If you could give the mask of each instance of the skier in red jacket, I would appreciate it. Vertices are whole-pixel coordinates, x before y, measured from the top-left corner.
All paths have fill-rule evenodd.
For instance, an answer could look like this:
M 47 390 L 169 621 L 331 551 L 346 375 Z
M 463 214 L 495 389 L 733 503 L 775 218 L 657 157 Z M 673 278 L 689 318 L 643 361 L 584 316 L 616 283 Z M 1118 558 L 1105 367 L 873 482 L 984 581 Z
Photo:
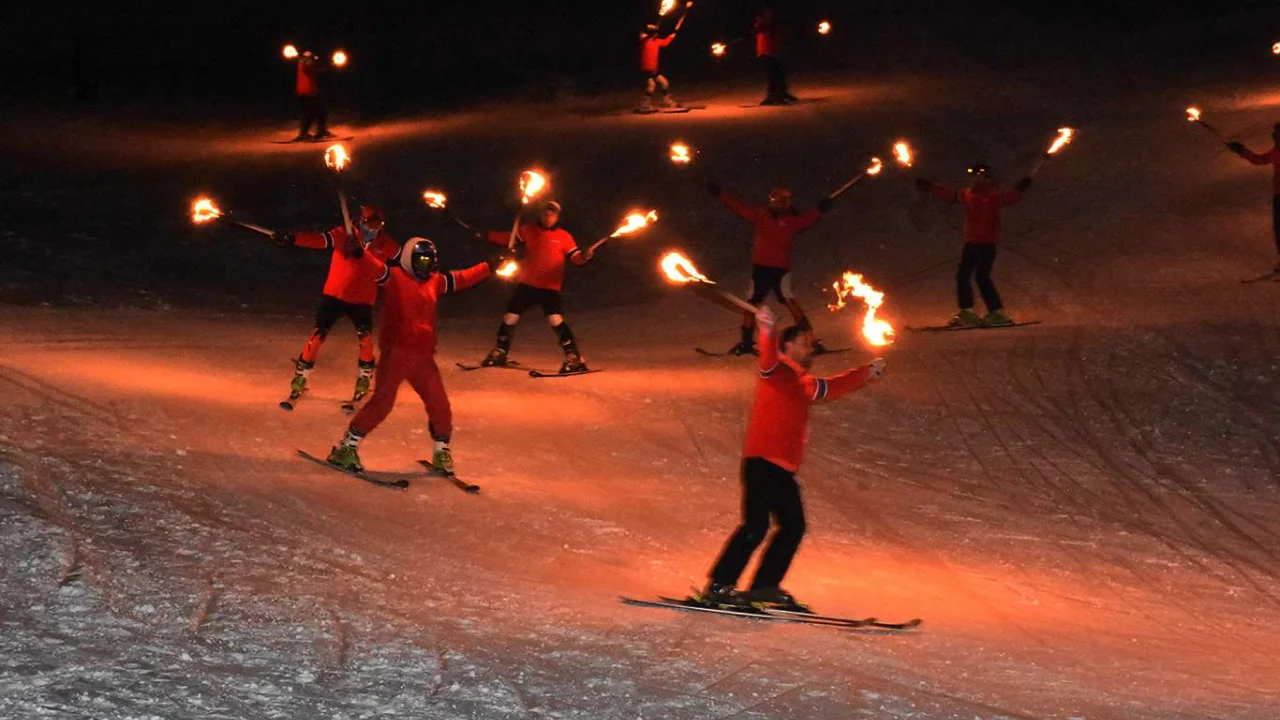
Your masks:
M 762 208 L 749 205 L 726 191 L 714 180 L 706 183 L 707 192 L 718 199 L 736 215 L 751 224 L 754 230 L 752 250 L 752 278 L 748 300 L 753 306 L 763 303 L 771 292 L 787 307 L 797 325 L 811 331 L 812 326 L 791 290 L 790 274 L 794 236 L 813 226 L 835 201 L 829 198 L 822 199 L 813 210 L 801 214 L 791 205 L 791 192 L 784 188 L 776 188 L 770 192 L 767 206 Z M 745 355 L 755 352 L 753 333 L 755 315 L 744 312 L 740 342 L 729 351 L 733 355 Z M 820 341 L 815 341 L 815 349 L 820 353 L 825 351 Z
M 640 62 L 640 69 L 646 84 L 646 96 L 638 111 L 643 112 L 653 112 L 653 97 L 655 90 L 661 91 L 663 108 L 675 108 L 681 106 L 671 97 L 669 81 L 661 71 L 659 58 L 661 49 L 670 45 L 683 24 L 693 3 L 689 1 L 672 31 L 664 36 L 660 35 L 658 24 L 649 24 L 639 36 Z
M 883 360 L 824 379 L 810 375 L 814 355 L 811 332 L 799 325 L 789 327 L 778 336 L 774 336 L 775 315 L 765 306 L 756 314 L 760 349 L 756 387 L 742 455 L 743 522 L 730 537 L 711 571 L 707 589 L 693 598 L 709 607 L 739 607 L 750 604 L 788 610 L 806 610 L 780 585 L 803 538 L 806 526 L 799 485 L 795 476 L 801 465 L 808 432 L 808 413 L 812 403 L 834 400 L 881 378 L 886 367 Z M 769 531 L 771 516 L 778 525 L 745 595 L 735 588 L 740 576 Z
M 359 443 L 386 418 L 394 407 L 400 385 L 407 381 L 424 403 L 434 444 L 432 466 L 442 474 L 453 476 L 454 468 L 450 447 L 452 424 L 451 406 L 434 355 L 437 343 L 436 319 L 438 297 L 459 292 L 485 281 L 504 259 L 500 256 L 461 271 L 438 271 L 438 254 L 434 243 L 424 238 L 412 238 L 386 263 L 372 252 L 363 252 L 358 259 L 362 272 L 370 275 L 385 289 L 383 310 L 380 317 L 379 348 L 381 355 L 373 395 L 354 417 L 338 444 L 332 448 L 327 461 L 340 469 L 355 472 L 363 470 L 357 451 Z
M 321 92 L 321 77 L 328 70 L 312 51 L 305 51 L 297 58 L 295 93 L 298 99 L 300 112 L 299 133 L 294 141 L 316 141 L 335 137 L 328 129 L 327 107 Z M 313 136 L 310 132 L 313 124 L 317 130 Z
M 781 27 L 772 8 L 763 8 L 756 17 L 753 26 L 756 44 L 756 53 L 765 72 L 767 83 L 767 95 L 760 105 L 784 105 L 794 103 L 800 100 L 789 91 L 786 69 L 781 61 Z
M 541 308 L 549 324 L 556 334 L 564 354 L 564 361 L 560 369 L 561 374 L 583 372 L 588 369 L 563 314 L 562 293 L 566 260 L 582 267 L 594 257 L 590 250 L 582 251 L 568 232 L 558 226 L 562 206 L 555 200 L 546 200 L 542 205 L 538 222 L 519 224 L 516 241 L 524 245 L 525 250 L 516 279 L 517 285 L 508 303 L 497 336 L 496 344 L 482 362 L 483 366 L 502 366 L 507 364 L 515 328 L 524 312 L 536 305 Z M 510 238 L 509 232 L 495 231 L 479 237 L 498 245 L 508 245 Z
M 1014 190 L 1004 190 L 999 187 L 988 165 L 978 164 L 967 169 L 971 179 L 970 188 L 955 190 L 922 178 L 916 181 L 918 188 L 944 202 L 963 205 L 965 209 L 964 246 L 956 277 L 959 312 L 949 321 L 951 326 L 992 326 L 1012 324 L 1012 320 L 1003 310 L 1003 304 L 991 277 L 1001 226 L 1001 212 L 1003 207 L 1019 203 L 1033 181 L 1027 176 L 1016 184 Z M 986 316 L 980 317 L 974 312 L 972 283 L 974 276 L 987 311 Z
M 1274 167 L 1273 184 L 1273 232 L 1276 244 L 1277 252 L 1280 253 L 1280 123 L 1276 123 L 1273 128 L 1272 136 L 1274 145 L 1270 150 L 1261 154 L 1255 153 L 1240 143 L 1234 142 L 1227 144 L 1230 149 L 1254 165 L 1270 165 Z M 1280 260 L 1272 271 L 1280 275 Z
M 400 244 L 386 232 L 385 213 L 375 206 L 364 205 L 353 227 L 355 237 L 348 236 L 344 227 L 340 226 L 326 232 L 300 231 L 293 233 L 278 233 L 273 237 L 281 244 L 331 251 L 331 260 L 313 330 L 295 363 L 295 375 L 292 381 L 289 404 L 305 393 L 309 376 L 328 333 L 340 317 L 346 316 L 355 327 L 359 344 L 358 374 L 353 395 L 353 402 L 357 402 L 367 394 L 375 365 L 372 336 L 373 322 L 373 307 L 377 298 L 376 273 L 371 272 L 361 259 L 365 252 L 385 261 L 398 252 Z

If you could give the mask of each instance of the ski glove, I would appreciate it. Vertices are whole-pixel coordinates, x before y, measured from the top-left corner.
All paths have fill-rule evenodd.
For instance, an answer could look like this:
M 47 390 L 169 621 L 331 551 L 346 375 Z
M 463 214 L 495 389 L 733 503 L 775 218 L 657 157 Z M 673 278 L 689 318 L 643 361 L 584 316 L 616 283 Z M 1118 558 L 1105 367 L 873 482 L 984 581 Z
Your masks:
M 296 239 L 294 233 L 277 231 L 272 233 L 271 240 L 280 245 L 287 245 L 291 246 L 295 244 Z
M 933 184 L 930 180 L 923 178 L 917 178 L 915 182 L 917 189 L 922 192 L 927 192 L 931 190 Z
M 1239 155 L 1243 156 L 1247 151 L 1246 147 L 1242 143 L 1236 142 L 1231 142 L 1226 145 L 1231 151 Z
M 364 246 L 357 237 L 348 236 L 343 246 L 343 252 L 347 257 L 355 259 L 361 258 L 364 253 Z
M 1029 188 L 1033 181 L 1031 177 L 1024 177 L 1015 185 L 1015 189 L 1019 192 L 1025 193 Z
M 820 213 L 825 213 L 833 206 L 834 200 L 830 197 L 826 197 L 817 202 L 817 208 Z
M 722 192 L 722 188 L 718 183 L 713 180 L 708 180 L 705 185 L 707 192 L 712 196 L 718 198 Z
M 880 357 L 874 360 L 867 366 L 869 370 L 868 379 L 871 380 L 878 380 L 882 378 L 886 369 L 886 361 Z

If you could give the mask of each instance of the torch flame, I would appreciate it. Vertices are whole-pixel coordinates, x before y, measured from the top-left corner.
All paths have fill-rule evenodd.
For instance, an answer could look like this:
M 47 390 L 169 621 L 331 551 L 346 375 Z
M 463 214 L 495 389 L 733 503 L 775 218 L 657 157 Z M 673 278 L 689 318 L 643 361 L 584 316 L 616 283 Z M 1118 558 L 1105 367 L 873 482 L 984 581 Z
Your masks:
M 1063 147 L 1071 142 L 1076 131 L 1069 127 L 1063 127 L 1058 130 L 1058 135 L 1046 153 L 1050 155 L 1055 154 Z
M 287 44 L 282 49 L 283 58 L 287 60 L 293 60 L 297 58 L 299 53 L 295 45 Z
M 618 237 L 631 234 L 640 230 L 657 221 L 658 217 L 656 210 L 651 210 L 646 213 L 634 212 L 627 215 L 624 220 L 624 224 L 620 226 L 612 233 L 610 237 Z
M 913 163 L 913 153 L 909 144 L 904 140 L 897 140 L 893 146 L 893 151 L 896 161 L 904 167 L 911 167 Z
M 521 173 L 519 180 L 519 185 L 522 196 L 521 204 L 526 204 L 542 192 L 547 187 L 547 180 L 545 176 L 536 170 L 528 170 Z
M 700 273 L 688 258 L 675 251 L 666 253 L 661 259 L 660 266 L 664 274 L 671 282 L 678 283 L 700 282 L 710 284 L 714 284 L 710 279 Z
M 831 30 L 831 23 L 824 20 L 819 23 L 817 30 L 820 35 L 828 35 Z
M 686 144 L 682 142 L 675 142 L 670 147 L 670 160 L 676 164 L 688 164 L 692 162 L 692 155 L 690 147 Z
M 1187 117 L 1188 121 L 1192 122 L 1196 122 L 1200 121 L 1201 115 L 1201 111 L 1198 107 L 1192 106 L 1186 109 Z
M 495 272 L 496 275 L 503 278 L 509 278 L 515 275 L 519 268 L 518 263 L 512 259 L 507 259 Z
M 1278 43 L 1273 44 L 1272 49 L 1273 54 L 1280 55 L 1280 42 L 1276 42 Z
M 423 193 L 423 198 L 426 204 L 433 209 L 444 209 L 447 205 L 447 196 L 443 193 L 433 190 L 425 190 Z
M 216 219 L 223 214 L 210 198 L 205 197 L 201 197 L 194 202 L 192 208 L 192 219 L 193 223 L 200 224 L 206 223 Z
M 884 346 L 891 343 L 895 333 L 891 325 L 885 321 L 876 318 L 876 314 L 884 300 L 884 293 L 876 290 L 864 282 L 862 274 L 845 271 L 841 281 L 834 282 L 832 286 L 836 294 L 836 301 L 828 306 L 831 311 L 836 311 L 848 305 L 848 300 L 855 298 L 862 299 L 867 308 L 862 325 L 862 333 L 867 342 L 874 346 Z
M 667 16 L 674 8 L 677 0 L 662 0 L 659 12 L 659 16 Z
M 727 47 L 724 43 L 713 43 L 711 47 L 711 51 L 714 56 L 719 57 L 724 55 L 726 51 Z
M 883 168 L 883 163 L 881 159 L 877 157 L 873 157 L 869 165 L 865 170 L 865 174 L 871 176 L 879 175 Z
M 327 167 L 337 172 L 343 171 L 351 159 L 343 145 L 339 144 L 334 144 L 326 149 L 324 155 L 324 161 Z
M 348 55 L 342 50 L 336 50 L 332 56 L 332 64 L 336 67 L 345 67 L 348 62 Z

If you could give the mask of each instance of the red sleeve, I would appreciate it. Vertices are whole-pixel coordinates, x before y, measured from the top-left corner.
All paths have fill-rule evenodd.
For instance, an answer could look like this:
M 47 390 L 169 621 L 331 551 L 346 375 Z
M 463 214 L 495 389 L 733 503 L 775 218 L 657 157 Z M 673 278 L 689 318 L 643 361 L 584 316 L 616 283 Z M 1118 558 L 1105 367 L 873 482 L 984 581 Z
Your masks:
M 562 237 L 562 249 L 570 261 L 579 266 L 586 265 L 589 261 L 584 254 L 578 247 L 571 235 L 565 232 Z
M 795 228 L 796 232 L 801 232 L 811 227 L 822 217 L 822 212 L 815 208 L 798 216 L 795 221 Z
M 675 34 L 672 34 L 656 41 L 659 47 L 667 47 L 673 42 L 675 38 Z
M 806 393 L 811 402 L 820 402 L 833 400 L 859 389 L 866 385 L 870 372 L 870 368 L 866 366 L 850 370 L 843 373 L 825 378 L 818 378 L 807 373 L 801 374 L 801 381 Z
M 442 273 L 442 278 L 445 283 L 444 290 L 445 294 L 454 294 L 471 288 L 490 278 L 491 270 L 488 263 L 481 263 L 469 268 Z
M 486 234 L 487 241 L 493 244 L 506 247 L 510 241 L 510 237 L 511 235 L 509 231 L 491 231 Z M 519 237 L 517 237 L 517 241 L 519 241 Z
M 1248 162 L 1254 165 L 1265 165 L 1272 164 L 1272 158 L 1278 149 L 1274 149 L 1265 154 L 1259 155 L 1246 147 L 1242 155 Z
M 773 374 L 779 364 L 779 356 L 776 337 L 770 332 L 765 331 L 764 327 L 757 325 L 757 332 L 758 369 L 760 376 L 766 378 Z
M 748 205 L 730 193 L 722 191 L 718 196 L 722 203 L 735 214 L 748 222 L 755 223 L 761 214 L 761 210 Z
M 358 260 L 362 267 L 369 270 L 377 275 L 376 282 L 379 285 L 385 284 L 388 280 L 390 276 L 390 268 L 386 262 L 371 252 L 363 252 Z
M 960 202 L 960 195 L 958 191 L 939 184 L 933 183 L 930 187 L 930 191 L 934 197 L 944 202 L 955 204 L 954 203 Z
M 334 249 L 336 243 L 345 240 L 345 231 L 340 227 L 330 231 L 316 231 L 310 230 L 298 231 L 295 235 L 294 246 L 312 249 Z
M 393 257 L 401 250 L 401 244 L 388 234 L 379 234 L 375 239 L 374 243 L 370 246 L 369 250 L 379 258 L 384 261 L 390 260 Z
M 1001 193 L 1001 204 L 1007 206 L 1016 204 L 1023 199 L 1024 195 L 1023 193 L 1017 190 L 1007 190 Z

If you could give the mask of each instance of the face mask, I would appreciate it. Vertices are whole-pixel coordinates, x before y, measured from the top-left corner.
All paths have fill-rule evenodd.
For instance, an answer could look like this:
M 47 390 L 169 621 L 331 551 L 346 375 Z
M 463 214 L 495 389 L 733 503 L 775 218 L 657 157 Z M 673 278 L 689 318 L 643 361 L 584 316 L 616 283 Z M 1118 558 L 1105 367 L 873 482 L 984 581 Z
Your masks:
M 367 227 L 368 226 L 361 225 L 359 229 L 359 234 L 365 243 L 370 243 L 378 236 L 378 231 Z

